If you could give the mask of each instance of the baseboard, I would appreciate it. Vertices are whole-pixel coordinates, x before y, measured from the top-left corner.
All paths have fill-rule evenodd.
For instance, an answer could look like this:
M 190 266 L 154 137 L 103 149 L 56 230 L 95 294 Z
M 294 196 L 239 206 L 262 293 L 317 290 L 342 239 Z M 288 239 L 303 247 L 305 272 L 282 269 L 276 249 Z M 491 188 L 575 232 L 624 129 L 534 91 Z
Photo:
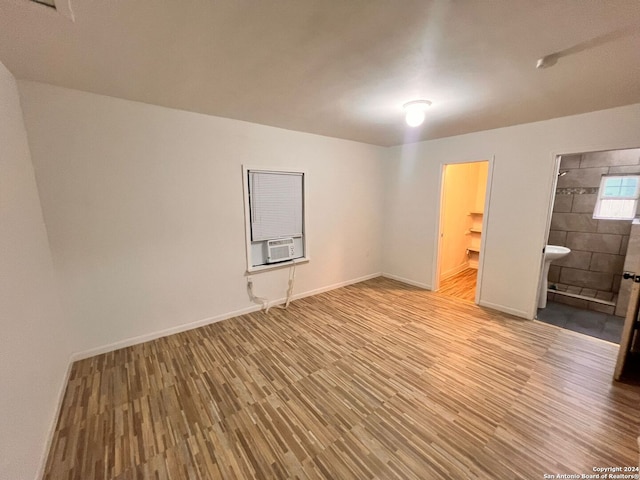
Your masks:
M 258 311 L 263 307 L 260 305 L 252 305 L 252 306 L 219 315 L 180 325 L 166 329 L 130 338 L 92 349 L 80 352 L 74 353 L 71 358 L 71 363 L 77 361 L 113 351 L 171 335 L 187 331 L 234 317 Z M 292 300 L 300 299 L 309 296 L 314 295 L 381 276 L 381 273 L 375 273 L 361 277 L 293 295 Z M 274 306 L 286 302 L 286 296 L 269 302 L 270 306 Z
M 432 286 L 423 283 L 408 279 L 395 275 L 387 273 L 382 273 L 383 277 L 395 280 L 404 283 L 414 286 L 415 286 L 428 290 L 432 290 Z
M 293 295 L 292 298 L 294 300 L 299 299 L 318 294 L 346 286 L 362 282 L 364 281 L 382 276 L 382 273 L 378 272 L 378 273 L 371 274 L 354 279 L 334 284 L 305 292 L 298 294 Z M 287 297 L 282 297 L 281 299 L 275 300 L 275 302 L 285 302 Z
M 53 440 L 57 423 L 61 410 L 72 368 L 73 361 L 70 357 L 67 367 L 65 375 L 59 388 L 57 397 L 58 397 L 54 415 L 51 421 L 44 449 L 40 459 L 39 467 L 35 478 L 39 479 L 43 477 L 46 464 Z
M 238 316 L 257 311 L 261 309 L 261 305 L 256 305 L 246 308 L 230 312 L 213 317 L 207 318 L 158 331 L 126 339 L 92 349 L 76 353 L 72 355 L 72 362 L 84 359 L 142 343 L 197 328 L 233 317 Z
M 441 274 L 441 278 L 440 279 L 441 281 L 449 278 L 469 268 L 474 268 L 470 266 L 472 265 L 470 261 L 462 264 L 446 272 Z
M 488 308 L 513 315 L 524 319 L 531 320 L 531 319 L 526 311 L 516 309 L 498 304 L 493 303 L 480 300 L 479 306 Z

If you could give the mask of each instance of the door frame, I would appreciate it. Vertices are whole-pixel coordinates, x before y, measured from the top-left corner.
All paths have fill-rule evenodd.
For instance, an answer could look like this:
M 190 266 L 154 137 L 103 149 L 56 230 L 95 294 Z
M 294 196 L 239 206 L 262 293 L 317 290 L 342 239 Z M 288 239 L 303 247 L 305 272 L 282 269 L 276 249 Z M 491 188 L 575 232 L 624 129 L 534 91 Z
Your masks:
M 540 288 L 542 283 L 542 277 L 544 270 L 544 251 L 548 242 L 556 193 L 559 176 L 561 159 L 562 155 L 568 156 L 578 154 L 565 153 L 561 154 L 557 153 L 552 153 L 552 157 L 555 165 L 552 171 L 550 181 L 551 186 L 550 191 L 550 195 L 548 203 L 549 207 L 547 213 L 546 225 L 542 242 L 541 254 L 540 258 L 538 279 L 535 297 L 535 301 L 532 318 L 537 320 L 537 314 Z
M 561 159 L 562 156 L 582 155 L 588 153 L 604 152 L 634 149 L 640 148 L 640 146 L 623 146 L 604 148 L 600 146 L 591 146 L 593 147 L 575 148 L 568 148 L 560 152 L 556 150 L 550 153 L 550 155 L 555 166 L 551 173 L 549 184 L 551 188 L 549 194 L 546 227 L 544 231 L 544 235 L 541 240 L 541 246 L 540 251 L 541 253 L 539 265 L 538 280 L 535 292 L 533 305 L 530 318 L 537 319 L 538 294 L 542 280 L 542 276 L 544 269 L 544 249 L 547 244 L 549 236 L 555 198 L 559 176 Z
M 632 347 L 634 332 L 637 327 L 635 327 L 639 309 L 640 283 L 634 275 L 629 302 L 621 335 L 620 345 L 614 371 L 614 380 L 620 381 L 629 356 L 632 354 Z
M 441 265 L 440 258 L 442 234 L 444 218 L 443 211 L 445 204 L 444 194 L 445 174 L 447 165 L 455 165 L 484 162 L 488 162 L 488 167 L 483 215 L 482 230 L 480 247 L 476 289 L 474 303 L 479 305 L 481 297 L 482 282 L 485 262 L 485 253 L 488 235 L 488 228 L 490 213 L 491 190 L 492 190 L 495 155 L 491 155 L 489 158 L 448 162 L 440 164 L 439 175 L 440 180 L 439 184 L 437 218 L 437 228 L 435 234 L 433 265 L 431 284 L 434 292 L 439 290 Z

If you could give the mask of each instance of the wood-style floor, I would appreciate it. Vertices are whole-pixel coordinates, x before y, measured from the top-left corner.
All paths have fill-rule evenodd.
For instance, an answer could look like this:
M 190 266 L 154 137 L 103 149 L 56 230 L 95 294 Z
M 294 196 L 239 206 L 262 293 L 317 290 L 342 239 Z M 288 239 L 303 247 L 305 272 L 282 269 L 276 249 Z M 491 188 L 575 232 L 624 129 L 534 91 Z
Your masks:
M 478 269 L 468 268 L 461 272 L 441 281 L 438 293 L 445 296 L 454 297 L 460 300 L 474 302 L 475 299 Z
M 46 469 L 45 479 L 138 479 L 295 478 L 356 479 L 379 478 L 423 479 L 512 478 L 541 479 L 545 473 L 590 474 L 595 466 L 637 466 L 640 411 L 640 388 L 611 383 L 618 346 L 542 323 L 520 320 L 383 278 L 379 278 L 293 302 L 288 309 L 254 313 L 77 362 L 73 366 Z

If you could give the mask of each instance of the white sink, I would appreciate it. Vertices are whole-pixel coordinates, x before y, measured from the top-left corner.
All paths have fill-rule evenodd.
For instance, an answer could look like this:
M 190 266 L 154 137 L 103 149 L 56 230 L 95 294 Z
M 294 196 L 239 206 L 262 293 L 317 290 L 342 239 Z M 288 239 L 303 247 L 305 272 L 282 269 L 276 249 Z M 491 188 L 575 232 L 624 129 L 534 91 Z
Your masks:
M 542 277 L 540 283 L 540 287 L 538 301 L 538 308 L 545 308 L 547 301 L 548 277 L 549 269 L 552 262 L 560 259 L 568 255 L 571 251 L 569 248 L 555 245 L 546 245 L 544 256 L 544 263 L 542 271 Z
M 547 245 L 545 249 L 545 260 L 551 262 L 558 259 L 562 258 L 570 253 L 572 251 L 568 248 L 563 246 L 551 245 Z

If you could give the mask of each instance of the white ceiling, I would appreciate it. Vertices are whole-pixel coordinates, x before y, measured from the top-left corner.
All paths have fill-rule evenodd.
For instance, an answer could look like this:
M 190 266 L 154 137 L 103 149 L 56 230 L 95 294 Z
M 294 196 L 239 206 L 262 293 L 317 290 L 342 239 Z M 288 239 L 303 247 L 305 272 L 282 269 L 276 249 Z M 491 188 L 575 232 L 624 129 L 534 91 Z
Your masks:
M 28 79 L 126 99 L 380 145 L 395 145 L 563 116 L 640 102 L 640 0 L 57 0 L 64 14 L 26 0 L 0 0 L 0 59 L 19 79 Z M 433 101 L 424 126 L 412 130 L 403 123 L 402 103 L 421 98 Z M 536 70 L 536 59 L 555 52 L 562 52 L 555 67 Z

